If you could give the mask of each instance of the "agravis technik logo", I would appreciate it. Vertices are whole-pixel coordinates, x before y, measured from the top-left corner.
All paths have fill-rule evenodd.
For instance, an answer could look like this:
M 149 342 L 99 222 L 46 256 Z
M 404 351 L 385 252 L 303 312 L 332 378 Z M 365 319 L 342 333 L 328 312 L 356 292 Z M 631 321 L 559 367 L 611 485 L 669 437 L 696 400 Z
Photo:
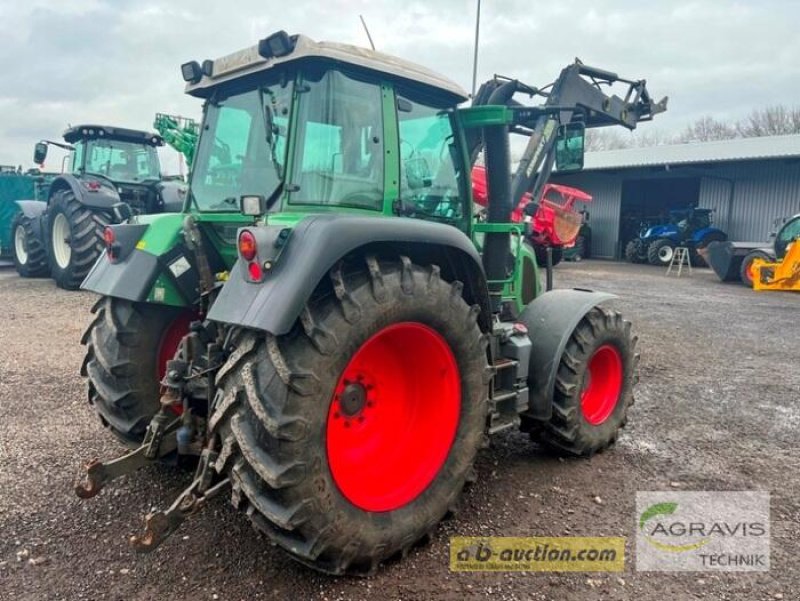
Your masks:
M 637 492 L 637 569 L 667 571 L 764 571 L 769 569 L 769 494 L 762 492 L 665 492 Z

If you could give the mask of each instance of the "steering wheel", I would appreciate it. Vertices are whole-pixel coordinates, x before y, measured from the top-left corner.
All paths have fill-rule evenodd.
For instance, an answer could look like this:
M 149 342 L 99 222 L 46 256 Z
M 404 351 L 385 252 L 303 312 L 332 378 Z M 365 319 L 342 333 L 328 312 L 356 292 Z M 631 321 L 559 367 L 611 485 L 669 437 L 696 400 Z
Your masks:
M 338 200 L 338 204 L 351 204 L 361 206 L 365 204 L 372 206 L 377 204 L 375 196 L 367 192 L 359 191 L 357 192 L 353 192 Z

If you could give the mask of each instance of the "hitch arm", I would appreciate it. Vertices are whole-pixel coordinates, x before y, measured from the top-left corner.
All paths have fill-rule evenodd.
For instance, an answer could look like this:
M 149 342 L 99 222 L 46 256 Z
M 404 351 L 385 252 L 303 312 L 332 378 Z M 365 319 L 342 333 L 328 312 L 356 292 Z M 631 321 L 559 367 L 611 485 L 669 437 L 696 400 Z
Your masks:
M 76 483 L 74 489 L 77 496 L 83 499 L 87 499 L 95 496 L 111 481 L 123 475 L 131 473 L 152 462 L 173 452 L 177 449 L 177 430 L 180 424 L 180 420 L 175 420 L 168 424 L 166 422 L 167 415 L 159 413 L 153 419 L 149 427 L 143 444 L 133 451 L 116 459 L 106 462 L 101 462 L 96 458 L 86 464 L 86 479 Z
M 138 553 L 147 553 L 153 551 L 173 533 L 174 533 L 187 518 L 201 510 L 209 500 L 227 488 L 230 483 L 230 478 L 226 478 L 211 486 L 211 482 L 214 476 L 214 462 L 218 456 L 217 452 L 206 449 L 201 456 L 193 481 L 176 499 L 166 511 L 156 511 L 149 514 L 145 517 L 145 530 L 142 535 L 130 537 L 130 543 Z

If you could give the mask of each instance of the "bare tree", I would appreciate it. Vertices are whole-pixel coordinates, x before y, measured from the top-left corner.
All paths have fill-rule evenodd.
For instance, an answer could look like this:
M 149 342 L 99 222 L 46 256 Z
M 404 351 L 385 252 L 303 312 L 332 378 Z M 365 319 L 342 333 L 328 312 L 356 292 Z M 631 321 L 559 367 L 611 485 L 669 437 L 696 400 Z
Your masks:
M 699 119 L 692 124 L 686 127 L 685 130 L 676 137 L 676 142 L 680 143 L 695 142 L 703 142 L 732 139 L 738 137 L 737 126 L 733 125 L 717 120 L 712 117 L 707 115 Z
M 742 137 L 755 137 L 794 134 L 800 133 L 800 106 L 788 107 L 781 105 L 774 105 L 759 109 L 755 109 L 745 118 L 736 123 L 737 134 Z

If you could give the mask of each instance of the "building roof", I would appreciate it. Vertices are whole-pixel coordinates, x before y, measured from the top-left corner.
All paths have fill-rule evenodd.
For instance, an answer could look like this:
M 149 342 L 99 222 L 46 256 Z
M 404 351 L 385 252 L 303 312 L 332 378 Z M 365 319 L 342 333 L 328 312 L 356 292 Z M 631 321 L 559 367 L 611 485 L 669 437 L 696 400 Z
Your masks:
M 594 152 L 586 152 L 583 170 L 599 170 L 699 163 L 773 159 L 800 157 L 800 134 L 778 136 L 745 138 L 708 142 L 702 142 Z
M 214 60 L 211 75 L 205 75 L 198 83 L 187 85 L 186 92 L 191 95 L 203 97 L 208 96 L 213 88 L 220 83 L 255 73 L 277 68 L 287 63 L 313 59 L 330 61 L 376 72 L 434 89 L 448 96 L 456 103 L 467 100 L 467 93 L 456 83 L 450 79 L 420 65 L 387 54 L 356 46 L 332 42 L 317 42 L 304 35 L 291 36 L 295 46 L 290 53 L 284 56 L 266 59 L 259 54 L 258 44 L 253 46 Z

